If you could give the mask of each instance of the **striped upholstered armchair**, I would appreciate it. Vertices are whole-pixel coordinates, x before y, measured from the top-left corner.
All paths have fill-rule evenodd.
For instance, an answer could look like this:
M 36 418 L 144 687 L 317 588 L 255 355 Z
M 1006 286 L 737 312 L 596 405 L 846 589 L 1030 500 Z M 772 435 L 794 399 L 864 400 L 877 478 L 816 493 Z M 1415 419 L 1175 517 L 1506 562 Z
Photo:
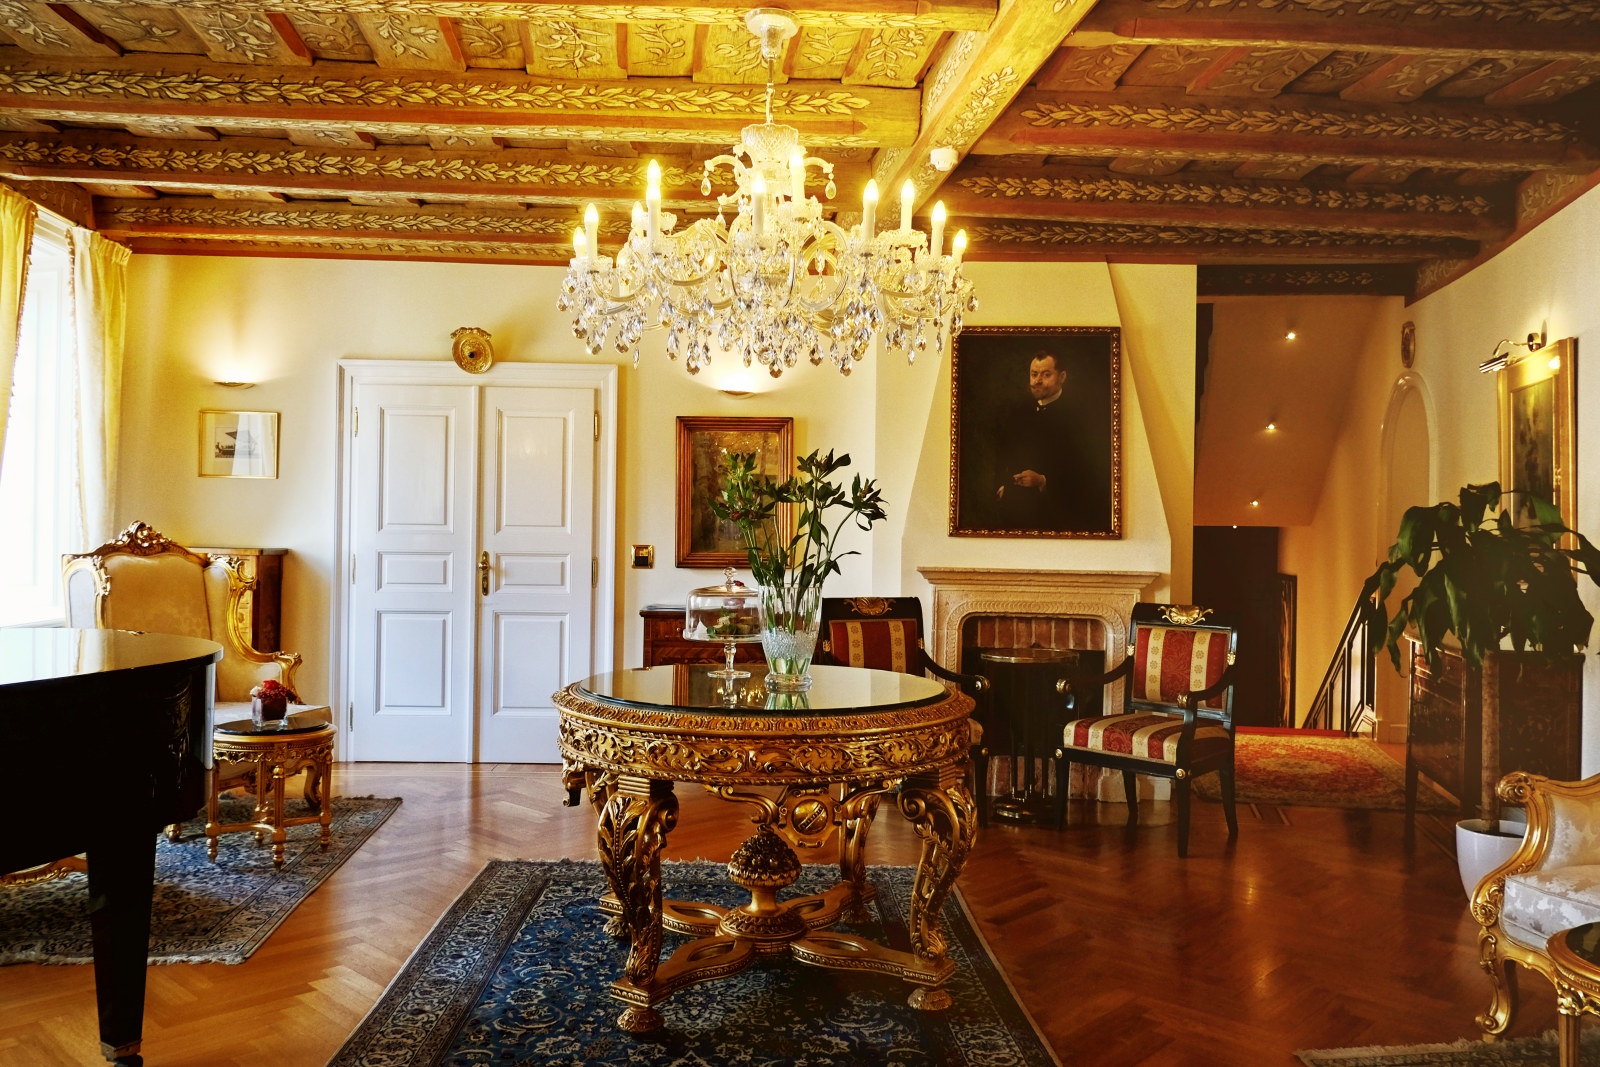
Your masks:
M 1063 677 L 1056 687 L 1066 698 L 1062 745 L 1055 752 L 1057 764 L 1056 821 L 1064 826 L 1071 763 L 1083 763 L 1122 771 L 1131 824 L 1137 822 L 1137 774 L 1172 779 L 1177 821 L 1179 857 L 1186 857 L 1189 831 L 1190 783 L 1195 776 L 1213 771 L 1220 774 L 1222 800 L 1230 839 L 1237 836 L 1234 790 L 1233 666 L 1238 636 L 1234 622 L 1209 609 L 1192 606 L 1139 604 L 1133 608 L 1127 655 L 1113 670 L 1100 675 Z M 1074 717 L 1078 696 L 1119 679 L 1125 680 L 1123 709 L 1102 715 Z
M 988 706 L 989 680 L 982 675 L 958 673 L 935 662 L 925 649 L 920 597 L 872 597 L 824 598 L 816 662 L 933 676 L 961 689 L 974 700 L 972 754 L 979 824 L 987 822 L 987 752 L 981 736 Z

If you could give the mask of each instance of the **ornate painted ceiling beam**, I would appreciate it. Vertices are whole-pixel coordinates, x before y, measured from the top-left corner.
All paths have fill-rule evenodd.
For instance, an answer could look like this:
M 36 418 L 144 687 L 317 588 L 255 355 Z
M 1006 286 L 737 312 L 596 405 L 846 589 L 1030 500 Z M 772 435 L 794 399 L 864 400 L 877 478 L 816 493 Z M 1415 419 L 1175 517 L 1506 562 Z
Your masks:
M 1503 168 L 1591 170 L 1600 154 L 1573 126 L 1542 113 L 1497 111 L 1480 106 L 1437 103 L 1379 106 L 1308 96 L 1282 96 L 1260 100 L 1201 99 L 1164 90 L 1123 90 L 1114 97 L 1090 93 L 1068 94 L 1029 90 L 975 143 L 973 153 L 1050 155 L 1074 152 L 1112 155 L 1141 150 L 1192 158 L 1244 157 L 1258 159 L 1308 160 L 1354 166 L 1404 162 L 1418 167 Z
M 448 151 L 419 146 L 343 149 L 335 147 L 301 148 L 274 139 L 228 138 L 213 142 L 180 142 L 87 132 L 44 137 L 0 133 L 0 175 L 25 180 L 74 181 L 92 185 L 131 184 L 182 189 L 196 195 L 214 195 L 228 191 L 265 191 L 304 196 L 385 195 L 395 197 L 565 204 L 599 202 L 612 212 L 625 211 L 643 194 L 648 159 L 580 155 L 562 150 L 508 148 L 492 152 Z M 666 203 L 676 210 L 714 210 L 700 191 L 703 168 L 685 158 L 664 160 L 663 190 Z M 864 180 L 860 167 L 836 167 L 836 180 L 847 189 Z
M 946 205 L 955 217 L 1023 218 L 1206 227 L 1374 232 L 1487 239 L 1502 237 L 1513 227 L 1510 196 L 1456 187 L 1426 189 L 1238 180 L 1222 175 L 1164 178 L 1135 178 L 1086 167 L 1060 165 L 1028 171 L 999 167 L 964 167 L 946 187 Z
M 621 82 L 588 82 L 530 77 L 520 72 L 474 70 L 460 75 L 381 72 L 366 64 L 319 63 L 312 69 L 281 68 L 273 71 L 181 57 L 138 57 L 113 62 L 21 61 L 0 67 L 0 107 L 24 118 L 93 116 L 97 122 L 179 118 L 196 125 L 272 124 L 275 128 L 346 125 L 365 131 L 389 123 L 444 130 L 460 125 L 495 136 L 605 138 L 649 128 L 653 140 L 671 140 L 675 134 L 710 143 L 734 140 L 742 126 L 762 118 L 764 86 L 700 84 L 688 79 L 637 79 Z M 919 96 L 917 90 L 791 81 L 774 91 L 774 116 L 819 143 L 826 136 L 861 138 L 876 144 L 908 144 L 916 136 Z
M 1480 58 L 1531 58 L 1550 59 L 1600 57 L 1600 3 L 1595 0 L 1539 0 L 1441 0 L 1423 5 L 1411 0 L 1285 0 L 1267 5 L 1255 0 L 1102 0 L 1064 44 L 1075 48 L 1120 45 L 1174 45 L 1201 47 L 1270 43 L 1275 49 L 1284 47 L 1378 53 L 1412 52 Z
M 205 255 L 311 259 L 418 260 L 438 262 L 497 263 L 536 265 L 557 265 L 566 263 L 571 254 L 570 241 L 552 244 L 459 241 L 407 236 L 362 237 L 333 234 L 309 235 L 275 235 L 258 233 L 252 236 L 210 238 L 203 236 L 183 237 L 138 235 L 123 239 L 133 252 L 143 254 Z
M 915 182 L 921 203 L 929 202 L 949 174 L 933 168 L 929 154 L 935 149 L 952 149 L 960 156 L 965 155 L 990 123 L 1002 113 L 1090 8 L 1093 0 L 1004 0 L 990 29 L 953 36 L 923 82 L 920 129 L 911 143 L 898 147 L 886 142 L 875 158 L 873 172 L 885 201 L 892 203 L 907 177 Z
M 611 4 L 581 2 L 551 3 L 540 0 L 289 0 L 279 8 L 291 14 L 304 13 L 531 21 L 682 22 L 704 25 L 741 24 L 751 0 L 711 0 L 703 3 Z M 913 28 L 965 31 L 986 29 L 995 18 L 996 0 L 802 0 L 784 7 L 804 27 L 810 24 L 858 29 Z M 260 0 L 139 0 L 139 7 L 211 11 L 239 15 L 260 13 Z M 75 0 L 74 8 L 126 7 L 126 0 Z
M 1324 262 L 1416 262 L 1431 258 L 1460 258 L 1472 255 L 1478 245 L 1461 239 L 1416 237 L 1412 235 L 1254 229 L 1225 229 L 1191 226 L 1148 226 L 1026 220 L 980 220 L 966 227 L 971 241 L 967 258 L 992 259 L 1111 259 L 1116 261 L 1205 262 L 1292 260 Z
M 324 237 L 365 238 L 423 238 L 435 240 L 528 244 L 540 247 L 569 246 L 575 218 L 569 211 L 442 205 L 407 207 L 358 206 L 345 203 L 260 204 L 218 201 L 206 198 L 170 198 L 155 202 L 140 200 L 102 200 L 97 203 L 96 220 L 101 233 L 118 238 L 159 235 L 213 240 L 254 239 L 269 233 L 274 239 Z M 602 227 L 601 236 L 619 241 L 627 233 L 626 217 L 615 217 Z

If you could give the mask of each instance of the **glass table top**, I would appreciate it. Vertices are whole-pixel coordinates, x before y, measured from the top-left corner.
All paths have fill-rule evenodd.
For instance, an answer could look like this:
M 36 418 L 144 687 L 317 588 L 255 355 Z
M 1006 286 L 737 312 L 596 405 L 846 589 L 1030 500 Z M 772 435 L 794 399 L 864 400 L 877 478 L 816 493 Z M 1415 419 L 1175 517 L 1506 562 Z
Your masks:
M 913 707 L 942 701 L 949 695 L 942 684 L 932 679 L 892 672 L 833 666 L 812 666 L 813 686 L 808 692 L 771 694 L 764 689 L 765 665 L 757 663 L 741 664 L 751 676 L 730 682 L 712 676 L 719 664 L 677 664 L 598 675 L 577 683 L 576 689 L 586 696 L 639 709 L 665 708 L 725 713 L 734 708 L 747 715 L 767 711 L 785 714 L 800 712 L 820 716 L 856 714 L 866 711 Z

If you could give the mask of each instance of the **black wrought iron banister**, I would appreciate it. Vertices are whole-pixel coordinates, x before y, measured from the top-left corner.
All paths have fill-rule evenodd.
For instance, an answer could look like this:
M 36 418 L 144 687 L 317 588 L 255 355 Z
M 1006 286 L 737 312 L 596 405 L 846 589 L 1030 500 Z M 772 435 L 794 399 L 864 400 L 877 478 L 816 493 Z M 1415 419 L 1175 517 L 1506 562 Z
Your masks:
M 1366 611 L 1367 604 L 1358 601 L 1352 610 L 1312 704 L 1300 726 L 1307 729 L 1336 729 L 1351 736 L 1375 723 L 1374 691 L 1374 672 L 1377 649 Z

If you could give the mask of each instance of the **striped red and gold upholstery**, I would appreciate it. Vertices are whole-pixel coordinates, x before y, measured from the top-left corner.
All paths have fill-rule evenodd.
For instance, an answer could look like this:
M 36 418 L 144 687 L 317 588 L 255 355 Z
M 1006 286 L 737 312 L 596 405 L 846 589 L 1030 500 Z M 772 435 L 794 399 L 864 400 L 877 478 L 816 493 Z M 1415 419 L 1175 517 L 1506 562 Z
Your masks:
M 908 618 L 890 618 L 870 620 L 831 620 L 828 635 L 831 654 L 837 662 L 849 666 L 908 673 L 912 673 L 917 645 L 917 620 Z
M 1176 762 L 1178 738 L 1184 722 L 1180 716 L 1160 713 L 1135 713 L 1084 718 L 1070 721 L 1064 730 L 1063 747 L 1070 755 L 1071 750 L 1087 750 L 1170 764 Z M 1202 719 L 1196 726 L 1189 759 L 1196 760 L 1209 754 L 1213 746 L 1228 746 L 1229 736 L 1226 727 Z
M 1173 627 L 1152 626 L 1139 628 L 1135 652 L 1135 661 L 1131 680 L 1132 700 L 1175 705 L 1183 693 L 1207 689 L 1219 680 L 1227 666 L 1228 636 L 1226 632 Z M 1225 697 L 1221 693 L 1201 703 L 1200 707 L 1222 710 Z

